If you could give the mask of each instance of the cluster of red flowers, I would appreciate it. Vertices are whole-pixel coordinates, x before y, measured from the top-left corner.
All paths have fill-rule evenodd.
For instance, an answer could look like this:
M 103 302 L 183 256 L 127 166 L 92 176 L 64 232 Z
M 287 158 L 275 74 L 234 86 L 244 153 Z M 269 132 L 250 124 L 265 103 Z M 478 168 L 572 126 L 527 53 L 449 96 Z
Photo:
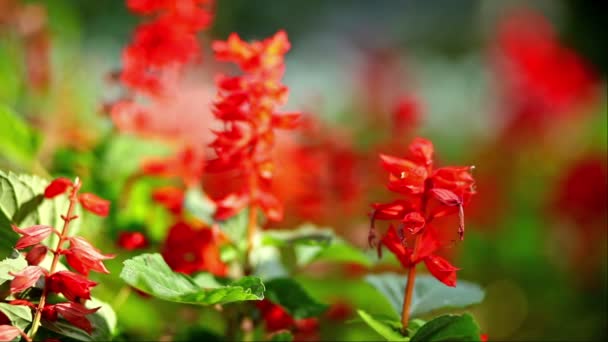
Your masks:
M 237 171 L 248 181 L 242 188 L 217 201 L 216 219 L 225 219 L 235 214 L 246 206 L 260 207 L 270 221 L 280 221 L 283 215 L 281 204 L 272 193 L 270 188 L 274 170 L 274 166 L 271 154 L 274 141 L 274 129 L 293 129 L 297 124 L 300 113 L 277 113 L 276 108 L 286 102 L 288 90 L 281 82 L 285 67 L 283 57 L 290 47 L 286 33 L 280 30 L 274 36 L 263 41 L 244 42 L 235 34 L 231 34 L 227 41 L 217 41 L 212 44 L 217 60 L 235 62 L 245 74 L 232 77 L 223 75 L 217 79 L 218 99 L 215 104 L 214 115 L 224 123 L 224 130 L 215 132 L 216 137 L 211 145 L 218 157 L 207 162 L 206 170 L 210 172 Z
M 396 229 L 392 224 L 377 247 L 380 254 L 382 244 L 397 256 L 404 268 L 411 268 L 423 260 L 432 275 L 448 286 L 456 286 L 456 268 L 443 258 L 434 254 L 442 245 L 435 228 L 430 224 L 435 218 L 452 214 L 459 214 L 460 220 L 458 232 L 461 240 L 464 235 L 464 215 L 463 208 L 474 193 L 474 180 L 470 172 L 472 167 L 446 167 L 433 169 L 433 161 L 434 147 L 430 141 L 417 137 L 409 146 L 409 154 L 404 159 L 381 154 L 382 165 L 389 173 L 388 189 L 405 196 L 392 202 L 373 204 L 372 220 L 369 239 L 370 246 L 374 244 L 376 237 L 375 220 L 396 220 L 400 222 Z M 409 237 L 414 240 L 413 247 L 407 247 Z
M 83 209 L 100 216 L 108 216 L 110 203 L 91 193 L 77 194 L 81 186 L 79 181 L 74 182 L 64 178 L 58 178 L 51 182 L 45 190 L 44 198 L 53 198 L 64 193 L 68 194 L 70 202 L 67 214 L 63 217 L 64 225 L 61 231 L 47 225 L 37 225 L 25 228 L 20 228 L 13 225 L 13 230 L 21 235 L 16 244 L 16 249 L 21 250 L 30 248 L 25 257 L 29 265 L 19 272 L 11 273 L 14 277 L 10 285 L 10 294 L 19 294 L 19 299 L 12 301 L 12 305 L 24 305 L 33 309 L 38 317 L 32 328 L 34 335 L 41 317 L 48 321 L 56 321 L 61 317 L 77 327 L 82 329 L 90 334 L 93 328 L 86 316 L 96 312 L 99 308 L 90 309 L 85 307 L 84 302 L 91 298 L 91 288 L 98 284 L 87 279 L 89 272 L 110 273 L 102 262 L 114 256 L 103 254 L 82 237 L 68 235 L 69 223 L 78 217 L 74 213 L 75 203 L 80 203 Z M 27 296 L 32 295 L 27 291 L 36 285 L 41 277 L 44 277 L 44 286 L 42 294 L 38 300 L 38 304 L 33 304 Z M 46 302 L 49 293 L 62 294 L 68 302 L 50 303 Z M 54 233 L 59 239 L 55 249 L 51 249 L 42 242 Z M 63 254 L 67 263 L 75 272 L 68 270 L 56 271 L 59 260 Z M 49 270 L 39 265 L 46 258 L 48 251 L 52 251 L 53 257 Z M 64 248 L 64 242 L 69 242 L 69 248 Z M 14 329 L 3 328 L 15 333 Z M 18 331 L 16 336 L 22 332 Z
M 123 68 L 120 74 L 120 81 L 135 94 L 162 98 L 173 85 L 184 66 L 200 57 L 200 45 L 197 38 L 197 33 L 209 27 L 212 22 L 213 16 L 212 12 L 213 0 L 127 0 L 127 6 L 134 13 L 154 17 L 151 21 L 144 23 L 137 28 L 132 42 L 123 52 Z M 112 104 L 111 113 L 112 120 L 120 130 L 133 130 L 139 132 L 145 132 L 151 123 L 148 117 L 148 110 L 131 99 L 127 99 Z
M 591 68 L 576 52 L 560 43 L 556 33 L 546 18 L 541 15 L 527 11 L 520 11 L 514 13 L 501 23 L 498 34 L 497 69 L 501 81 L 504 79 L 505 93 L 508 106 L 513 106 L 513 118 L 508 127 L 513 133 L 523 128 L 540 129 L 561 115 L 575 112 L 576 107 L 592 99 L 596 93 L 597 85 L 597 77 Z

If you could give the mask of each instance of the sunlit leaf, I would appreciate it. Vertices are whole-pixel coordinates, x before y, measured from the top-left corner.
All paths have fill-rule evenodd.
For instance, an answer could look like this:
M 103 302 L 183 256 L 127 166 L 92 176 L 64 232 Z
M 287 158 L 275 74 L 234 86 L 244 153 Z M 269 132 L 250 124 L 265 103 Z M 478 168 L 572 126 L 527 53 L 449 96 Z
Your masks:
M 0 157 L 8 160 L 19 165 L 29 165 L 36 157 L 37 152 L 41 142 L 39 134 L 32 129 L 25 121 L 5 105 L 0 104 L 0 138 Z
M 200 276 L 195 279 L 180 273 L 173 272 L 163 259 L 160 254 L 143 254 L 125 261 L 120 277 L 128 284 L 155 297 L 168 301 L 201 305 L 210 305 L 249 300 L 260 300 L 264 298 L 264 285 L 259 278 L 251 277 L 244 277 L 232 283 L 224 284 L 218 281 L 211 281 Z
M 388 341 L 409 341 L 409 338 L 402 335 L 399 330 L 400 330 L 401 326 L 400 322 L 394 321 L 390 321 L 378 319 L 374 317 L 366 312 L 362 310 L 357 311 L 363 321 L 367 324 L 375 331 Z
M 29 326 L 32 320 L 32 312 L 30 308 L 26 306 L 20 305 L 11 305 L 7 303 L 0 303 L 0 311 L 6 315 L 11 322 L 11 324 L 23 330 L 28 326 Z

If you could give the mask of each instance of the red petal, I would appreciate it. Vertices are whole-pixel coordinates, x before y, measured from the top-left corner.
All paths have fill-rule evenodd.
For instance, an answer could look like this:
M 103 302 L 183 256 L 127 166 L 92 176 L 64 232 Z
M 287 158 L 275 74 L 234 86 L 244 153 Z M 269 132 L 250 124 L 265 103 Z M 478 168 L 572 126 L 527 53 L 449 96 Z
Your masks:
M 402 222 L 403 228 L 409 230 L 413 234 L 417 234 L 425 225 L 425 219 L 419 212 L 415 211 L 407 214 L 403 217 Z
M 451 287 L 455 287 L 457 278 L 456 273 L 459 269 L 450 264 L 448 261 L 441 257 L 437 256 L 429 256 L 424 260 L 427 268 L 432 275 L 440 281 L 446 285 Z
M 448 206 L 456 206 L 461 204 L 462 200 L 453 192 L 449 190 L 445 189 L 438 188 L 434 188 L 430 190 L 431 194 L 437 199 L 444 204 Z
M 411 156 L 411 159 L 420 164 L 426 166 L 432 165 L 433 161 L 434 148 L 432 142 L 426 139 L 417 137 L 410 144 L 408 148 Z
M 381 243 L 385 245 L 397 258 L 401 263 L 404 268 L 410 268 L 413 264 L 411 260 L 411 249 L 404 246 L 394 226 L 391 225 L 383 238 L 382 237 Z
M 15 225 L 12 225 L 12 229 L 23 236 L 17 241 L 15 248 L 18 249 L 22 249 L 39 243 L 45 239 L 50 235 L 54 228 L 46 225 L 37 225 L 22 229 L 21 229 Z
M 14 279 L 11 281 L 10 290 L 11 293 L 17 293 L 22 292 L 27 289 L 33 286 L 38 280 L 45 272 L 41 267 L 37 266 L 28 266 L 21 271 L 17 273 L 8 273 L 14 276 Z
M 104 217 L 108 215 L 110 207 L 110 201 L 105 200 L 91 193 L 84 193 L 79 195 L 79 200 L 84 209 L 99 216 L 103 216 Z
M 37 265 L 41 262 L 43 261 L 46 256 L 49 248 L 44 245 L 39 244 L 39 245 L 34 246 L 26 255 L 26 259 L 28 263 L 28 265 Z
M 272 117 L 272 123 L 273 127 L 283 129 L 294 129 L 298 127 L 301 116 L 301 113 L 286 113 L 282 114 L 274 114 Z
M 70 180 L 66 178 L 59 178 L 55 179 L 45 188 L 44 195 L 45 198 L 53 198 L 57 196 L 58 195 L 65 193 L 68 188 L 73 185 L 71 180 Z
M 11 341 L 20 336 L 21 334 L 21 330 L 16 327 L 9 325 L 0 325 L 0 341 Z
M 90 334 L 93 330 L 92 326 L 90 322 L 85 316 L 96 312 L 100 307 L 92 309 L 88 309 L 81 304 L 70 302 L 68 303 L 61 303 L 54 305 L 56 312 L 69 322 L 75 326 L 85 331 Z
M 96 286 L 97 283 L 89 280 L 81 275 L 68 271 L 60 271 L 52 274 L 46 279 L 48 290 L 54 293 L 62 293 L 69 301 L 78 302 L 82 299 L 90 299 L 91 297 L 90 292 L 92 287 Z

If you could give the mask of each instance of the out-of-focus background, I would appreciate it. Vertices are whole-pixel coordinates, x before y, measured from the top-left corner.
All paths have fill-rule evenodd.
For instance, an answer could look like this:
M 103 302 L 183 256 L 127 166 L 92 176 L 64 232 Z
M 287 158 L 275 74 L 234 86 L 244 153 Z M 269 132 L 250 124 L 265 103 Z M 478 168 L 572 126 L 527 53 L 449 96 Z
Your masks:
M 116 203 L 124 199 L 124 188 L 143 158 L 164 153 L 184 140 L 202 145 L 210 141 L 211 114 L 209 106 L 215 94 L 213 78 L 219 69 L 210 52 L 210 42 L 237 31 L 244 39 L 262 39 L 285 28 L 293 46 L 287 57 L 286 83 L 290 88 L 288 108 L 306 111 L 308 117 L 299 133 L 277 138 L 278 175 L 275 188 L 286 204 L 286 220 L 276 227 L 288 228 L 304 222 L 331 227 L 360 248 L 366 248 L 369 204 L 393 198 L 383 188 L 384 176 L 377 161 L 378 152 L 404 156 L 409 140 L 418 135 L 434 141 L 438 165 L 476 165 L 477 194 L 466 209 L 467 233 L 463 243 L 454 243 L 448 251 L 462 278 L 480 283 L 487 291 L 485 302 L 472 310 L 490 340 L 605 340 L 607 336 L 607 226 L 608 189 L 606 73 L 608 69 L 608 50 L 605 46 L 606 2 L 573 1 L 274 1 L 218 0 L 214 25 L 201 38 L 205 52 L 199 64 L 191 67 L 175 98 L 159 107 L 152 118 L 162 139 L 126 128 L 119 134 L 103 106 L 122 95 L 111 75 L 121 67 L 121 53 L 141 19 L 129 13 L 121 0 L 92 1 L 64 0 L 32 1 L 0 0 L 0 102 L 20 114 L 36 134 L 0 123 L 0 168 L 20 172 L 82 175 L 94 191 Z M 150 184 L 134 186 L 123 212 L 114 212 L 107 221 L 92 220 L 81 230 L 109 251 L 122 252 L 114 245 L 120 230 L 145 230 L 154 250 L 163 244 L 169 223 L 166 214 L 147 215 L 155 206 L 146 203 Z M 167 334 L 191 323 L 187 312 L 178 311 L 178 323 L 168 321 L 162 310 L 177 310 L 175 305 L 160 306 L 133 295 L 116 309 L 126 337 L 145 338 Z M 121 283 L 118 277 L 121 257 L 110 265 L 113 280 L 102 279 L 97 295 L 110 302 L 116 299 Z M 26 143 L 39 146 L 34 159 L 3 143 L 4 137 L 22 133 Z M 370 339 L 345 325 L 326 333 L 333 338 Z M 329 292 L 341 279 L 322 279 L 318 294 Z M 358 291 L 357 270 L 340 276 L 353 282 L 352 292 Z M 223 184 L 209 184 L 205 190 L 211 193 Z M 362 291 L 360 300 L 350 305 L 367 305 Z

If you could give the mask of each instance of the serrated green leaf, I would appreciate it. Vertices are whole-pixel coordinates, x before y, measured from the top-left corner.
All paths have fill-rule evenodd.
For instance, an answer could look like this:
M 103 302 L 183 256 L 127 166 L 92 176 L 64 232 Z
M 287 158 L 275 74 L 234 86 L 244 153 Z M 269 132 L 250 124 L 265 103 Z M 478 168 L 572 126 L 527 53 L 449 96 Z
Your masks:
M 10 320 L 12 325 L 17 327 L 23 331 L 25 329 L 29 326 L 32 320 L 32 315 L 31 310 L 29 307 L 21 305 L 11 305 L 7 303 L 0 303 L 0 311 L 6 315 Z
M 219 282 L 211 283 L 207 280 L 197 277 L 197 280 L 180 273 L 173 272 L 163 259 L 160 254 L 143 254 L 123 262 L 124 266 L 120 276 L 125 282 L 134 287 L 153 296 L 167 301 L 200 305 L 210 305 L 249 300 L 260 300 L 264 298 L 264 285 L 259 278 L 251 277 L 244 277 L 229 284 L 223 284 Z M 201 282 L 209 287 L 200 287 Z
M 0 104 L 0 135 L 3 139 L 0 139 L 0 157 L 4 158 L 20 165 L 29 165 L 35 158 L 41 142 L 41 136 L 26 124 L 27 123 L 9 108 L 7 106 Z
M 468 281 L 458 280 L 457 287 L 449 287 L 440 282 L 433 277 L 428 275 L 421 275 L 416 278 L 412 300 L 410 316 L 414 317 L 444 308 L 458 308 L 467 307 L 481 302 L 484 297 L 484 291 L 477 285 Z M 397 315 L 401 314 L 403 300 L 404 298 L 404 289 L 406 285 L 406 276 L 393 273 L 387 273 L 383 274 L 366 276 L 366 281 L 373 286 L 389 300 Z
M 13 276 L 10 275 L 9 272 L 13 273 L 18 272 L 22 270 L 27 266 L 27 262 L 21 253 L 20 253 L 14 249 L 13 255 L 1 261 L 0 262 L 0 285 L 7 281 L 13 279 Z
M 456 342 L 460 341 L 465 342 L 471 341 L 472 342 L 480 341 L 480 333 L 479 328 L 472 316 L 468 314 L 462 315 L 444 315 L 436 318 L 428 322 L 420 328 L 412 338 L 410 342 L 424 342 L 447 341 L 451 341 Z
M 58 196 L 53 199 L 43 199 L 42 195 L 49 182 L 37 176 L 24 174 L 6 173 L 0 170 L 0 253 L 10 251 L 19 237 L 11 228 L 11 223 L 24 227 L 40 224 L 50 225 L 60 229 L 63 223 L 61 215 L 65 214 L 69 205 L 69 201 L 65 195 Z M 77 233 L 81 220 L 73 220 L 70 225 L 70 235 Z M 46 241 L 46 245 L 55 246 L 57 238 L 53 233 Z M 75 214 L 80 215 L 81 210 L 77 205 Z
M 275 278 L 265 283 L 266 290 L 265 294 L 266 298 L 282 307 L 296 319 L 315 317 L 319 316 L 327 309 L 327 305 L 321 303 L 311 297 L 303 288 L 303 287 L 294 280 L 289 278 Z
M 384 320 L 380 320 L 375 318 L 366 312 L 362 310 L 358 310 L 357 312 L 364 322 L 370 326 L 374 330 L 388 341 L 409 341 L 408 337 L 402 335 L 399 330 L 401 326 L 400 322 L 395 321 L 391 322 Z

